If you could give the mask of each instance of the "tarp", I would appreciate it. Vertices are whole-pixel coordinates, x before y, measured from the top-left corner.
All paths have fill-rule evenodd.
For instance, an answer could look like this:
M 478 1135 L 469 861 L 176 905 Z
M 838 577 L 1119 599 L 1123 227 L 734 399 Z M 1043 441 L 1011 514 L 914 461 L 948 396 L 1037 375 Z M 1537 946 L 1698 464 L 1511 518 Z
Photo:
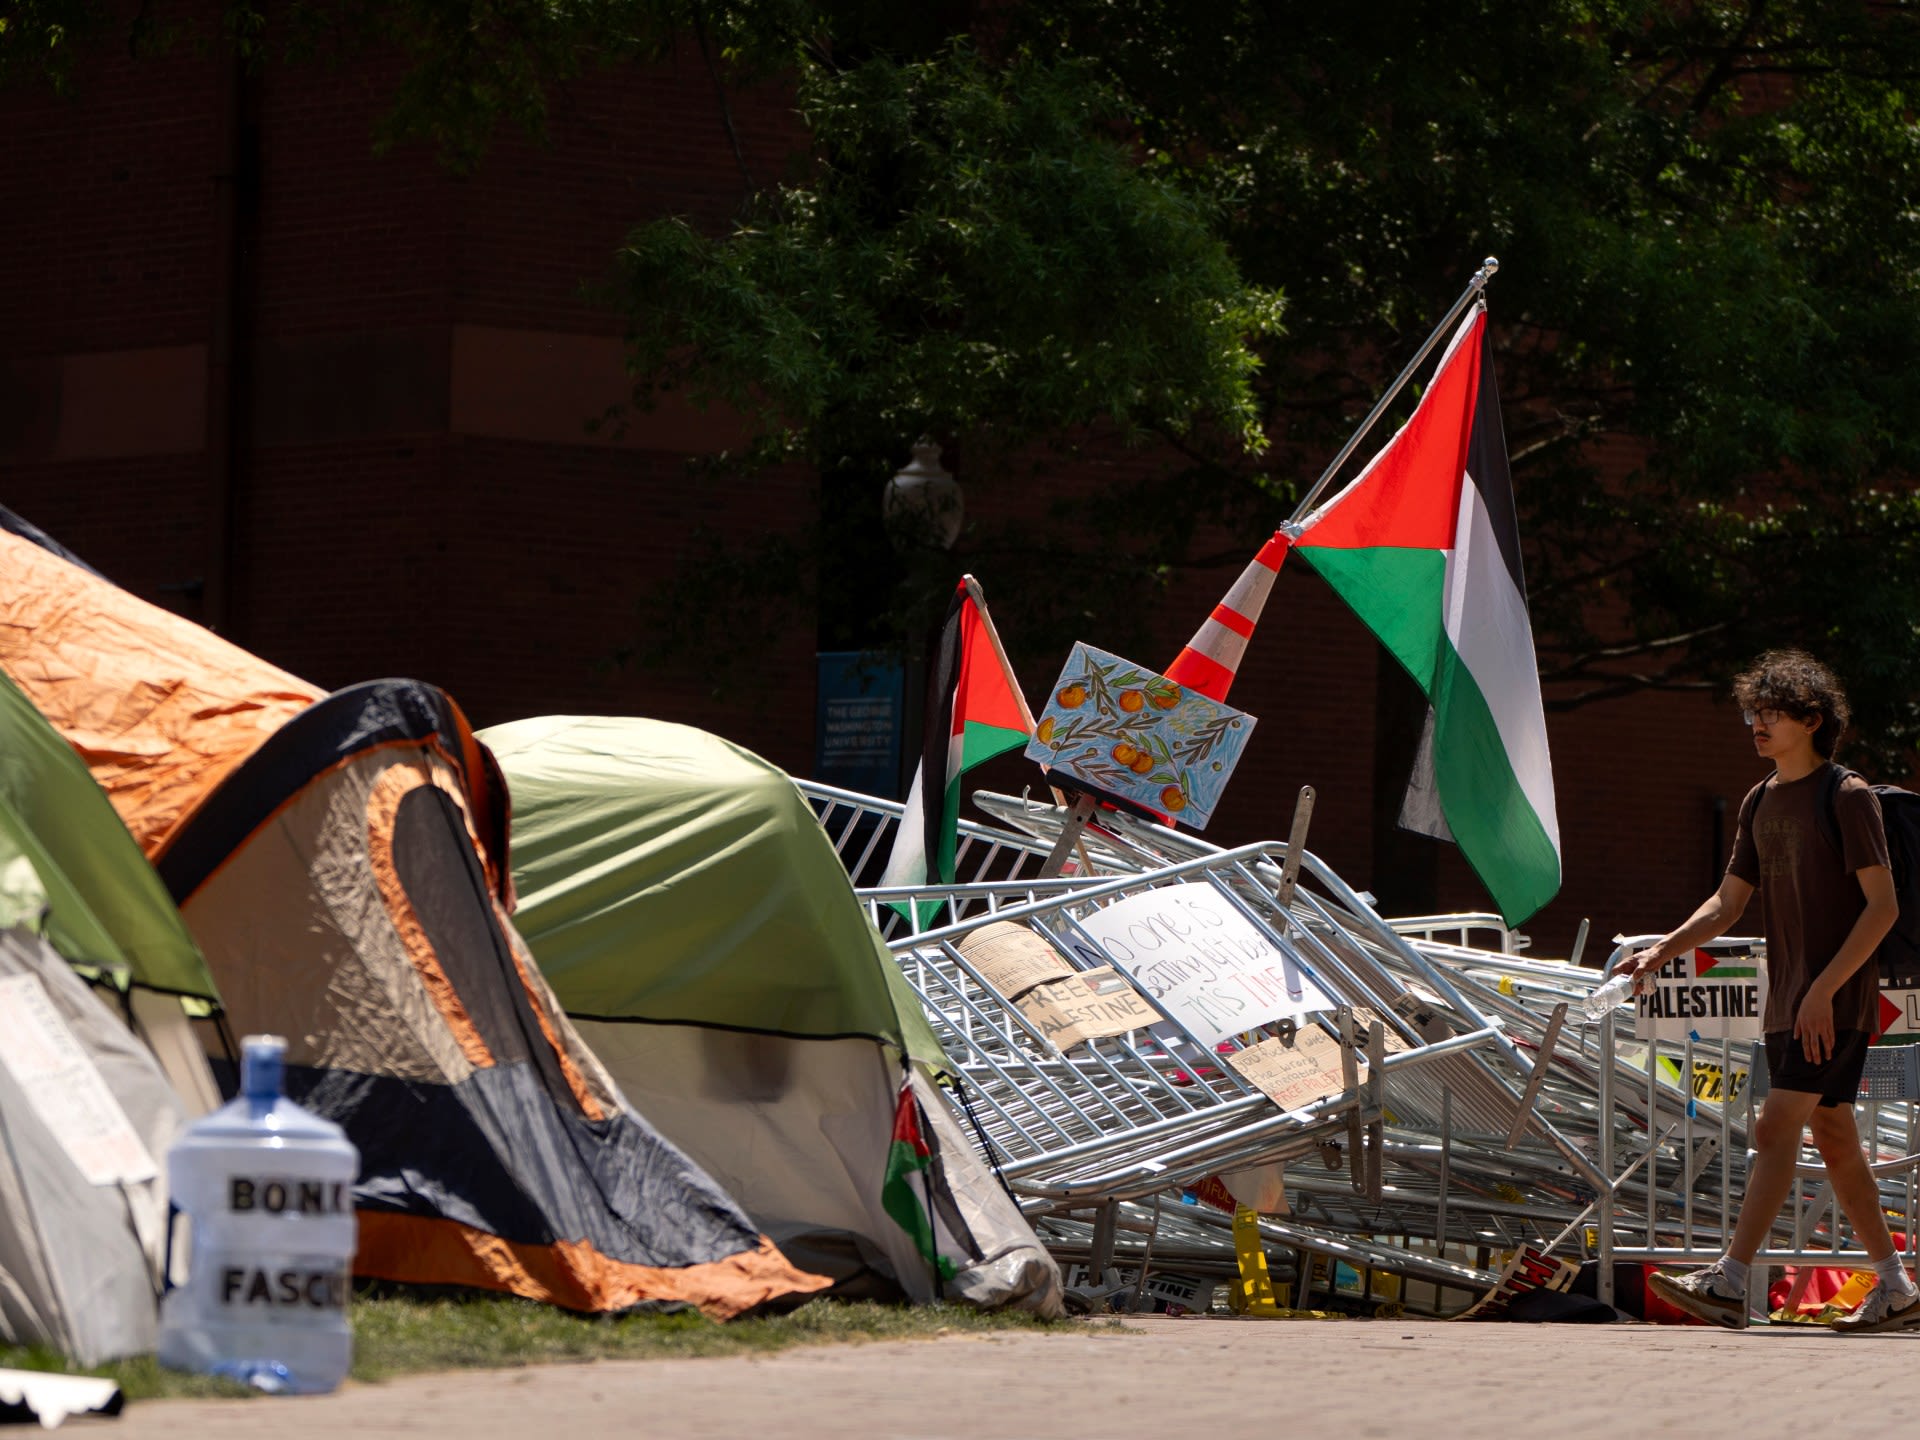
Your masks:
M 153 1350 L 166 1230 L 165 1152 L 186 1122 L 185 1112 L 151 1055 L 42 938 L 21 928 L 0 933 L 0 1164 L 0 1342 L 48 1345 L 84 1366 Z
M 815 1040 L 860 1036 L 889 1043 L 927 1066 L 944 1070 L 946 1058 L 879 934 L 867 919 L 810 806 L 785 773 L 744 749 L 695 728 L 639 718 L 554 716 L 487 728 L 480 737 L 506 770 L 511 791 L 513 864 L 521 928 L 570 1014 L 579 1018 L 700 1024 Z

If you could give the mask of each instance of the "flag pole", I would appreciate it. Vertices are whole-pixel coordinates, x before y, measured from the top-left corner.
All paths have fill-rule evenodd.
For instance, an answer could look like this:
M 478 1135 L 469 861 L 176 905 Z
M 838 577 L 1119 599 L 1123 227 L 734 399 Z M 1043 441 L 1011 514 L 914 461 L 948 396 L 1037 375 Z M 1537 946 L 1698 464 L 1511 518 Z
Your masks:
M 1289 525 L 1296 524 L 1308 513 L 1352 454 L 1436 344 L 1468 306 L 1481 296 L 1488 281 L 1499 268 L 1498 257 L 1488 256 L 1470 279 L 1465 289 L 1439 322 L 1427 339 L 1370 411 L 1290 517 Z

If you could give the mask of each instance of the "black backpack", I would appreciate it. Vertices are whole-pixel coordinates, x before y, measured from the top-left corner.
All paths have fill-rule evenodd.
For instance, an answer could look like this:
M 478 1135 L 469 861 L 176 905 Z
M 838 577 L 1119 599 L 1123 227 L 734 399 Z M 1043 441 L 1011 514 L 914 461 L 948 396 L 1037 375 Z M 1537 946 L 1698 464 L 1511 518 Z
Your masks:
M 1920 794 L 1893 785 L 1872 785 L 1880 804 L 1899 913 L 1894 926 L 1875 953 L 1882 985 L 1900 988 L 1920 987 Z M 1836 812 L 1838 791 L 1845 778 L 1857 773 L 1834 764 L 1829 765 L 1822 805 L 1817 809 L 1821 833 L 1837 855 L 1844 852 Z M 1759 799 L 1766 795 L 1767 785 L 1753 791 L 1741 812 L 1740 823 L 1749 833 Z

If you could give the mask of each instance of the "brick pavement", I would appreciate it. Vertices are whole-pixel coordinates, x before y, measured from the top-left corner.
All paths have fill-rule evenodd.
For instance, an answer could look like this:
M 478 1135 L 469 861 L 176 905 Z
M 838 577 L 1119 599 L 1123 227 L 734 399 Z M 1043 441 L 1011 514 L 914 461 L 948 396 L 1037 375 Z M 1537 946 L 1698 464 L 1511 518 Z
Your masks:
M 1453 1325 L 1422 1321 L 1269 1322 L 1155 1317 L 1127 1321 L 1127 1334 L 1006 1335 L 793 1350 L 766 1356 L 567 1365 L 412 1377 L 306 1400 L 152 1402 L 131 1407 L 115 1431 L 122 1440 L 188 1435 L 209 1440 L 269 1434 L 280 1440 L 443 1434 L 470 1440 L 546 1440 L 599 1434 L 656 1437 L 905 1437 L 1196 1436 L 1457 1437 L 1738 1436 L 1741 1440 L 1856 1431 L 1879 1405 L 1898 1426 L 1920 1335 L 1849 1338 L 1783 1327 L 1744 1333 L 1642 1326 Z

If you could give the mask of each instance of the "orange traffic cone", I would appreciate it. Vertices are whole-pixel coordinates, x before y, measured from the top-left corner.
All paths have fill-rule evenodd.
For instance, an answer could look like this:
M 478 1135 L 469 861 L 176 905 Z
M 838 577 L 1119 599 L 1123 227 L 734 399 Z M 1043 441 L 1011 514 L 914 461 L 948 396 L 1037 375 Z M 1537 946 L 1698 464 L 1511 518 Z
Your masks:
M 1276 531 L 1165 673 L 1170 681 L 1224 703 L 1253 630 L 1292 540 L 1283 532 Z

